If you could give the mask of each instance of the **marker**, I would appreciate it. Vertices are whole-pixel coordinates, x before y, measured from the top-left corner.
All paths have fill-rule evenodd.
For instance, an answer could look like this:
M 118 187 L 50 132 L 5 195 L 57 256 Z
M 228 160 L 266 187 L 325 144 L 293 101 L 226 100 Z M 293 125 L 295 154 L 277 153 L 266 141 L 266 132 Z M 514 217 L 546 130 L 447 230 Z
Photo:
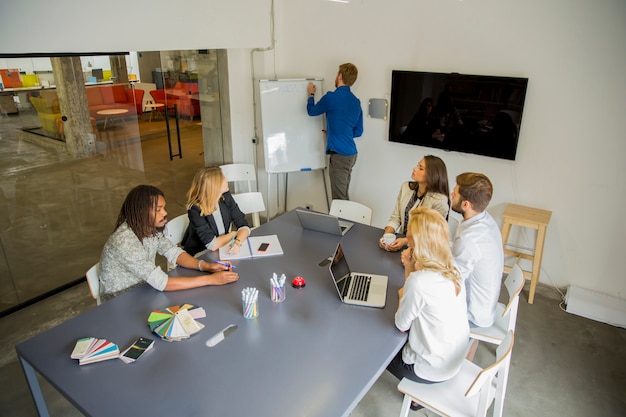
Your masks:
M 234 244 L 235 239 L 235 235 L 234 234 L 231 238 L 231 241 L 230 246 L 232 247 Z
M 222 261 L 215 261 L 213 262 L 233 269 L 237 268 L 236 267 L 236 266 Z
M 309 168 L 301 168 L 301 171 L 310 171 L 313 169 Z

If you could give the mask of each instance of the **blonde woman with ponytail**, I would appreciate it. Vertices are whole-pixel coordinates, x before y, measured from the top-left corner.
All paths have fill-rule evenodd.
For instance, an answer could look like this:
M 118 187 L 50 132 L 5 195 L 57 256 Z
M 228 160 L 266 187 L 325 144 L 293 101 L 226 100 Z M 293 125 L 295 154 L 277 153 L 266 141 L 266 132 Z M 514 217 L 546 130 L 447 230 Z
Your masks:
M 423 383 L 435 383 L 447 380 L 455 376 L 461 367 L 469 346 L 469 326 L 468 322 L 465 289 L 450 249 L 447 223 L 441 214 L 431 208 L 417 207 L 411 211 L 407 229 L 408 248 L 402 252 L 401 260 L 405 268 L 405 285 L 399 291 L 399 306 L 395 316 L 395 325 L 402 332 L 409 332 L 408 341 L 391 363 L 387 369 L 399 379 L 405 377 Z M 419 404 L 412 404 L 412 409 L 419 409 Z

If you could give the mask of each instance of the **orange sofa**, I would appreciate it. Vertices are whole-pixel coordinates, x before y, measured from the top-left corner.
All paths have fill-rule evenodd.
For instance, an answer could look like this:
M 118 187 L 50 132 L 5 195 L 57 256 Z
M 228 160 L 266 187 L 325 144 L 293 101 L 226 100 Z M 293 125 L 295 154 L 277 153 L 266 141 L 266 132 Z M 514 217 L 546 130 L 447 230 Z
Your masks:
M 97 114 L 98 111 L 110 109 L 124 109 L 128 110 L 128 115 L 136 116 L 142 114 L 142 103 L 144 92 L 143 90 L 126 87 L 121 83 L 116 85 L 110 85 L 87 87 L 86 90 L 90 116 L 98 120 L 104 120 L 105 116 Z

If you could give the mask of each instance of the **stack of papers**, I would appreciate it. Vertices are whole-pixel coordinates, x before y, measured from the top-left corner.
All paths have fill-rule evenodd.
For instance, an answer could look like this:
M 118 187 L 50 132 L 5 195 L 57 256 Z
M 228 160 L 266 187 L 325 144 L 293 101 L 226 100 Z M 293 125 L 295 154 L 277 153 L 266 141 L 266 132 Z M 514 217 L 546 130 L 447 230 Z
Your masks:
M 203 308 L 188 304 L 180 306 L 171 306 L 162 310 L 153 310 L 148 317 L 148 324 L 152 332 L 156 334 L 166 341 L 178 341 L 188 338 L 202 329 L 205 326 L 194 319 L 205 317 L 206 314 Z
M 243 242 L 240 247 L 239 253 L 233 254 L 227 253 L 230 249 L 230 245 L 225 245 L 219 249 L 219 256 L 220 260 L 228 260 L 254 258 L 279 255 L 283 255 L 283 251 L 277 235 L 267 235 L 265 236 L 251 236 Z M 258 250 L 263 248 L 265 246 L 265 250 Z M 269 244 L 266 246 L 262 244 Z
M 117 345 L 105 339 L 100 339 L 93 337 L 85 337 L 78 340 L 71 354 L 71 359 L 78 359 L 80 365 L 88 364 L 111 359 L 118 358 L 120 353 L 119 349 Z

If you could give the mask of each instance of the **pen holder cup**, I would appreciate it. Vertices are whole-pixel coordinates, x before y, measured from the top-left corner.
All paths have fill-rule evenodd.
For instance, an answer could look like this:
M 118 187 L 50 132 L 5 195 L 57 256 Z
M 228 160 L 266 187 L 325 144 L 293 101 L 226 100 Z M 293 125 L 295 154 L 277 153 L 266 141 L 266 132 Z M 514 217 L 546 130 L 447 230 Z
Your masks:
M 250 302 L 244 301 L 243 302 L 243 316 L 247 319 L 253 319 L 257 317 L 258 315 L 258 300 L 254 299 L 256 300 Z
M 276 302 L 274 303 L 279 303 L 285 300 L 286 296 L 285 290 L 285 286 L 283 285 L 275 286 L 275 285 L 271 283 L 270 285 L 270 289 L 271 301 Z

